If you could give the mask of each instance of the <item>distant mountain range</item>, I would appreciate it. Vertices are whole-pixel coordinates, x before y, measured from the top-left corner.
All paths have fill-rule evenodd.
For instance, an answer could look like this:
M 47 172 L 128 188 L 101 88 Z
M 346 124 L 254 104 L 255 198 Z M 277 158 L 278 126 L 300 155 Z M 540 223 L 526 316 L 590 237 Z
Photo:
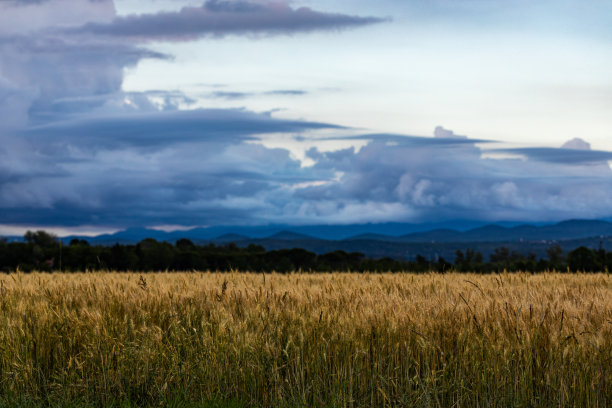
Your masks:
M 521 225 L 509 228 L 497 225 L 489 225 L 465 231 L 458 231 L 450 229 L 441 229 L 403 235 L 397 238 L 401 242 L 484 242 L 507 241 L 558 241 L 594 237 L 601 237 L 612 236 L 612 223 L 605 221 L 579 220 L 569 220 L 557 224 L 540 226 L 528 225 Z
M 174 242 L 184 237 L 198 244 L 208 243 L 225 244 L 232 242 L 240 246 L 260 245 L 268 249 L 302 248 L 319 253 L 341 250 L 349 252 L 361 252 L 368 256 L 412 259 L 418 254 L 431 258 L 443 257 L 447 259 L 454 259 L 456 250 L 475 249 L 487 256 L 497 248 L 503 246 L 523 254 L 534 253 L 539 256 L 545 256 L 547 248 L 556 242 L 568 251 L 582 245 L 590 247 L 600 246 L 612 251 L 612 222 L 601 220 L 569 220 L 554 224 L 519 224 L 505 223 L 490 225 L 474 222 L 455 222 L 450 229 L 437 224 L 405 224 L 401 223 L 344 225 L 302 226 L 265 226 L 196 228 L 191 230 L 167 232 L 150 229 L 129 229 L 115 233 L 93 237 L 62 237 L 65 244 L 74 238 L 85 239 L 93 244 L 110 245 L 117 243 L 127 244 L 136 243 L 146 238 L 151 238 L 161 241 Z
M 313 238 L 327 240 L 338 240 L 349 239 L 365 234 L 375 234 L 391 239 L 407 234 L 429 231 L 442 228 L 452 228 L 459 231 L 471 229 L 486 225 L 482 222 L 460 221 L 449 223 L 437 223 L 419 224 L 397 223 L 335 225 L 316 225 L 300 226 L 278 225 L 256 226 L 217 226 L 206 228 L 195 228 L 190 230 L 166 232 L 152 229 L 132 228 L 115 233 L 102 235 L 91 238 L 84 238 L 92 242 L 110 243 L 119 242 L 127 243 L 137 242 L 145 238 L 153 238 L 159 240 L 171 242 L 181 238 L 186 238 L 196 241 L 229 241 L 243 239 L 265 238 L 296 239 Z M 513 226 L 517 224 L 503 223 L 504 226 Z
M 330 241 L 345 241 L 370 240 L 391 242 L 424 243 L 492 242 L 505 241 L 558 241 L 594 237 L 612 236 L 612 222 L 597 220 L 569 220 L 554 224 L 536 225 L 531 224 L 511 225 L 482 225 L 472 228 L 436 228 L 436 224 L 424 224 L 420 225 L 395 223 L 381 224 L 304 226 L 285 226 L 242 227 L 238 226 L 199 228 L 183 231 L 168 232 L 150 229 L 127 229 L 114 234 L 102 235 L 86 239 L 93 243 L 137 242 L 145 238 L 152 238 L 162 241 L 174 242 L 182 237 L 196 241 L 239 241 L 251 239 L 291 240 L 305 240 L 314 239 Z

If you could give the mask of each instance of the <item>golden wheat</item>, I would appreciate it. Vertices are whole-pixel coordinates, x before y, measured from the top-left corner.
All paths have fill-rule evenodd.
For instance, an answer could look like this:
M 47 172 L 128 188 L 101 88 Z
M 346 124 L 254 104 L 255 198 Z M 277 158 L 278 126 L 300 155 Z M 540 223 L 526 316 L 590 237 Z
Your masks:
M 126 273 L 36 274 L 6 275 L 0 278 L 0 404 L 68 404 L 103 406 L 208 404 L 258 406 L 428 406 L 434 407 L 509 406 L 607 406 L 612 397 L 612 279 L 607 274 L 512 274 L 490 275 L 460 274 L 343 274 L 151 273 L 142 275 Z

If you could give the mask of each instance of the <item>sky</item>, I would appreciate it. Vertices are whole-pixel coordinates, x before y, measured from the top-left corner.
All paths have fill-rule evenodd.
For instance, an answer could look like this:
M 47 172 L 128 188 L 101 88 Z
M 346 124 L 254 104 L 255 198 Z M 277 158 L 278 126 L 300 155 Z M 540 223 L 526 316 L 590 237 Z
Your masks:
M 293 1 L 281 0 L 0 0 L 0 235 L 22 234 L 26 229 L 44 229 L 61 234 L 93 234 L 140 226 L 168 230 L 217 225 L 302 225 L 394 222 L 423 223 L 459 220 L 534 222 L 553 222 L 571 218 L 612 219 L 612 23 L 612 2 L 600 0 L 513 1 L 469 0 Z

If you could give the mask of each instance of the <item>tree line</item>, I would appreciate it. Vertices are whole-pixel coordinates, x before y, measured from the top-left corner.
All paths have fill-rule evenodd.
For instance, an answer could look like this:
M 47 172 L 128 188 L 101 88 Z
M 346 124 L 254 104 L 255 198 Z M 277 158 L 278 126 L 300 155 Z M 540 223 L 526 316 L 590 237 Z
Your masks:
M 535 272 L 548 270 L 597 272 L 612 270 L 612 253 L 602 248 L 594 249 L 580 247 L 566 254 L 558 244 L 549 247 L 545 258 L 538 259 L 534 254 L 524 255 L 504 247 L 496 248 L 487 262 L 481 253 L 470 248 L 456 251 L 455 259 L 451 261 L 440 258 L 432 260 L 417 254 L 412 261 L 388 258 L 374 259 L 357 252 L 334 251 L 319 255 L 300 248 L 267 251 L 264 247 L 252 244 L 246 247 L 239 247 L 232 243 L 221 245 L 210 244 L 198 245 L 187 239 L 180 239 L 173 244 L 148 238 L 134 245 L 116 244 L 112 246 L 90 245 L 86 240 L 74 239 L 64 246 L 57 237 L 44 231 L 28 231 L 24 236 L 24 242 L 9 242 L 0 239 L 0 271 L 74 271 L 97 270 L 132 271 L 181 271 L 198 270 L 227 271 L 231 270 L 265 272 L 313 271 L 396 272 L 404 271 L 425 272 L 432 271 L 441 273 L 451 271 L 487 273 L 506 271 L 524 271 Z

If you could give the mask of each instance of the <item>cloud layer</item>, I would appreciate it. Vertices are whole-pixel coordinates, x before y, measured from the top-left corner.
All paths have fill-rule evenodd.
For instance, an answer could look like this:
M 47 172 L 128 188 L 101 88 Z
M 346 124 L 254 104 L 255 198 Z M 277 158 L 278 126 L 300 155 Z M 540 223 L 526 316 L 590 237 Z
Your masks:
M 298 195 L 309 203 L 303 209 L 308 213 L 321 215 L 326 212 L 343 214 L 348 219 L 355 220 L 364 214 L 381 214 L 381 219 L 421 221 L 461 219 L 538 221 L 571 218 L 605 217 L 610 213 L 609 206 L 612 202 L 612 173 L 605 160 L 612 160 L 612 152 L 592 152 L 586 156 L 574 150 L 570 156 L 565 149 L 531 149 L 526 159 L 491 159 L 484 156 L 486 152 L 468 140 L 458 139 L 441 145 L 435 138 L 408 138 L 408 143 L 398 143 L 396 135 L 386 141 L 380 136 L 358 151 L 351 149 L 338 152 L 320 154 L 316 150 L 310 153 L 316 161 L 315 169 L 327 169 L 342 174 L 337 180 L 328 184 L 304 189 Z M 525 154 L 527 149 L 507 149 L 505 153 Z M 560 160 L 561 155 L 569 160 Z
M 438 126 L 433 137 L 380 134 L 363 135 L 347 127 L 310 121 L 281 119 L 270 113 L 239 109 L 197 109 L 195 98 L 177 91 L 124 92 L 122 86 L 125 70 L 144 59 L 172 59 L 142 45 L 142 40 L 180 40 L 230 35 L 283 34 L 361 26 L 381 21 L 375 18 L 325 13 L 306 8 L 297 9 L 284 2 L 209 1 L 203 6 L 170 13 L 117 17 L 112 1 L 70 0 L 74 13 L 68 17 L 56 11 L 69 0 L 12 1 L 0 1 L 0 225 L 128 227 L 133 226 L 291 223 L 302 224 L 398 221 L 420 222 L 457 219 L 543 221 L 579 217 L 608 217 L 612 215 L 612 172 L 606 161 L 612 160 L 612 152 L 567 149 L 586 145 L 574 141 L 562 149 L 546 148 L 496 149 L 493 142 L 470 139 Z M 211 97 L 235 100 L 256 95 L 303 95 L 306 91 L 282 88 L 266 92 L 219 92 Z M 271 135 L 282 142 L 273 148 L 267 141 Z M 306 160 L 298 160 L 297 150 L 307 151 Z M 487 158 L 493 153 L 506 155 L 497 159 Z M 19 28 L 16 22 L 28 22 L 32 25 Z
M 483 156 L 484 151 L 469 139 L 445 139 L 376 135 L 354 136 L 367 140 L 364 147 L 327 151 L 312 147 L 306 155 L 316 164 L 304 167 L 286 148 L 266 148 L 260 138 L 262 134 L 303 135 L 292 139 L 296 143 L 309 141 L 319 130 L 334 131 L 335 126 L 304 121 L 279 120 L 270 115 L 241 110 L 194 110 L 124 115 L 63 123 L 52 127 L 32 128 L 21 136 L 22 145 L 0 152 L 0 200 L 4 224 L 26 224 L 70 226 L 91 225 L 110 227 L 174 225 L 355 223 L 393 221 L 423 222 L 459 219 L 545 221 L 579 217 L 608 217 L 612 206 L 612 172 L 604 160 L 611 159 L 611 153 L 570 151 L 577 154 L 592 153 L 600 155 L 559 160 L 556 155 L 569 153 L 567 149 L 545 149 L 522 159 L 490 159 Z M 506 153 L 525 154 L 524 149 L 508 149 Z
M 266 35 L 299 33 L 320 30 L 335 30 L 384 22 L 381 18 L 352 16 L 338 13 L 324 13 L 305 7 L 294 9 L 285 1 L 268 2 L 209 0 L 201 7 L 185 7 L 178 12 L 167 12 L 120 17 L 107 24 L 89 23 L 76 30 L 76 32 L 107 36 L 132 38 L 144 41 L 184 41 L 204 37 L 222 37 L 228 35 L 262 34 Z

